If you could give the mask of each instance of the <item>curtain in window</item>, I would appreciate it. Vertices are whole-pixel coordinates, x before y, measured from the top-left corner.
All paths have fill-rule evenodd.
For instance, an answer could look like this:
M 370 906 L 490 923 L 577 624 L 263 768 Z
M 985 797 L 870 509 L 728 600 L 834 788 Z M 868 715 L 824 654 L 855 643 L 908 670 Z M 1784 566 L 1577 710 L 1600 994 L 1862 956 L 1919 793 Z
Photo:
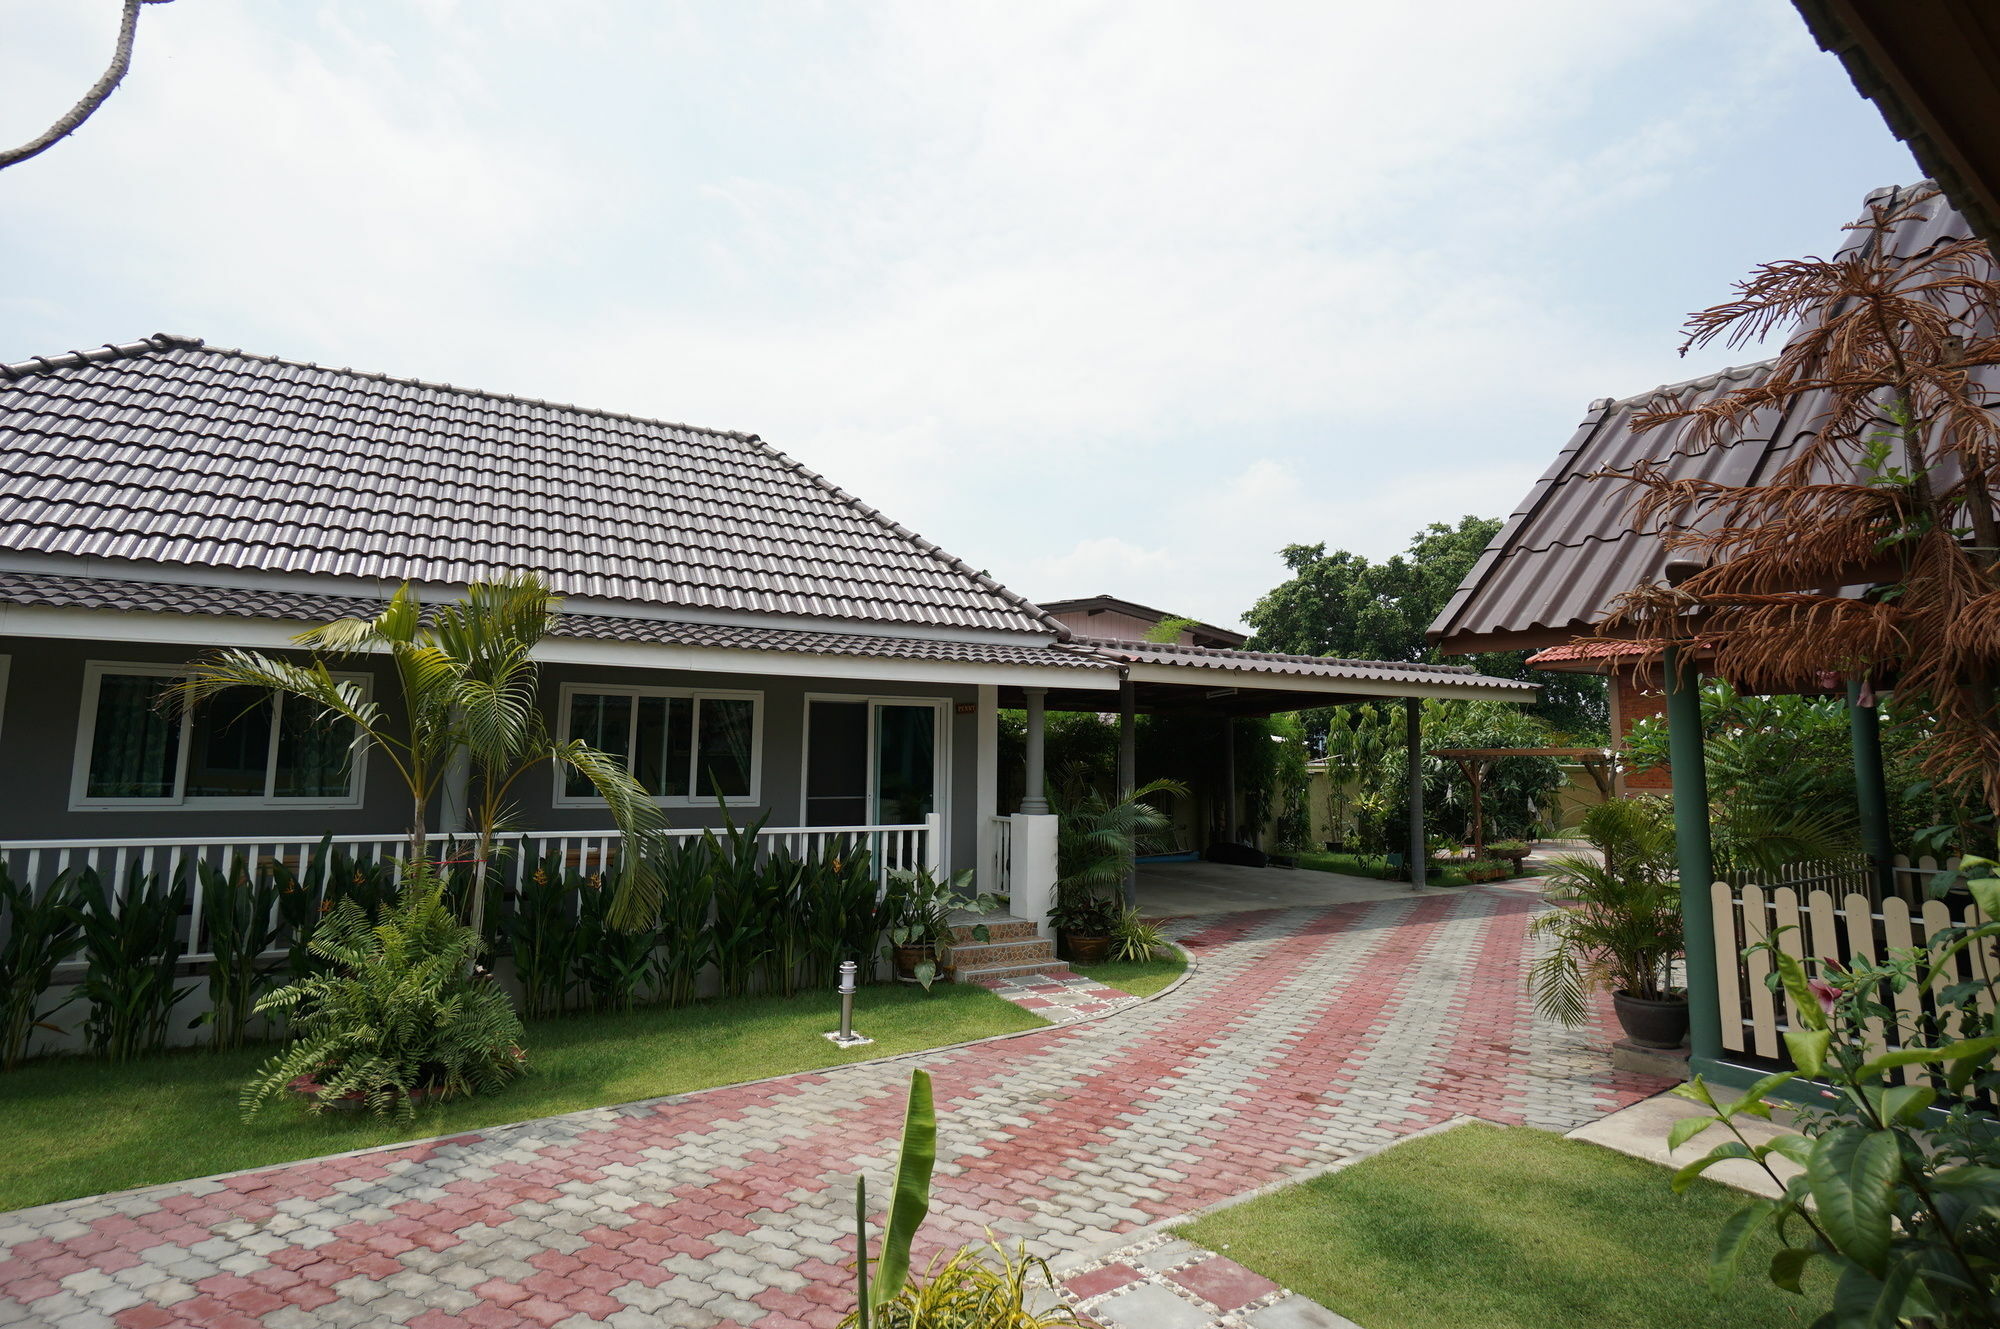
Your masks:
M 631 764 L 632 714 L 633 698 L 627 695 L 578 693 L 571 697 L 569 740 L 582 742 L 621 759 L 629 768 Z M 569 796 L 588 797 L 594 790 L 587 777 L 571 769 L 566 776 L 565 791 Z
M 319 723 L 314 708 L 304 702 L 280 698 L 278 747 L 273 793 L 280 798 L 342 798 L 350 795 L 354 729 L 349 722 Z
M 106 674 L 100 676 L 87 781 L 87 796 L 95 798 L 170 798 L 175 796 L 181 722 L 158 708 L 157 701 L 174 680 L 156 675 Z
M 754 704 L 751 700 L 731 698 L 701 698 L 699 709 L 699 761 L 697 793 L 701 797 L 746 797 L 750 793 Z

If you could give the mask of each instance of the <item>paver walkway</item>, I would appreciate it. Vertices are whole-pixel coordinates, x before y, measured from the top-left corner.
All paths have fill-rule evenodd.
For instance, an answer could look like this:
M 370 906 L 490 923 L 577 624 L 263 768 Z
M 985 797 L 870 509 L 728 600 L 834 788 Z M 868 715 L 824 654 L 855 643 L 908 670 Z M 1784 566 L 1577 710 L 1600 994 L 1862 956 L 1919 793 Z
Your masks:
M 1032 1011 L 1052 1024 L 1068 1024 L 1095 1018 L 1136 1003 L 1141 999 L 1087 977 L 1066 970 L 1055 973 L 1042 973 L 978 980 L 980 984 L 1003 998 Z
M 1188 925 L 1199 971 L 1172 993 L 1105 1018 L 938 1053 L 530 1122 L 434 1142 L 0 1215 L 0 1323 L 157 1329 L 176 1324 L 238 1329 L 406 1324 L 410 1327 L 831 1326 L 848 1304 L 852 1175 L 865 1168 L 879 1197 L 899 1134 L 904 1085 L 913 1064 L 935 1075 L 942 1161 L 924 1240 L 934 1247 L 994 1234 L 1057 1256 L 1462 1113 L 1565 1130 L 1662 1087 L 1608 1068 L 1604 1033 L 1576 1035 L 1537 1022 L 1522 990 L 1533 892 L 1490 887 L 1449 895 L 1225 916 Z

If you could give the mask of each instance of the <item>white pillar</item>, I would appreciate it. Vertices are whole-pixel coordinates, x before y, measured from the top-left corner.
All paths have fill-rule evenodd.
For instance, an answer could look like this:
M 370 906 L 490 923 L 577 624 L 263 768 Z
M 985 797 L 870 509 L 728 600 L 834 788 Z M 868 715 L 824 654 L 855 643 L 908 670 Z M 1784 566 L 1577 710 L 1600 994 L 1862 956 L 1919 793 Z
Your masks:
M 1047 920 L 1048 910 L 1053 906 L 1058 869 L 1057 838 L 1058 819 L 1055 815 L 1021 813 L 1011 816 L 1011 894 L 1009 911 L 1013 916 L 1035 923 L 1039 935 L 1051 935 Z
M 999 814 L 998 727 L 997 685 L 978 685 L 975 730 L 975 883 L 981 893 L 1005 893 L 1006 883 L 998 880 L 995 871 L 995 818 Z
M 943 876 L 945 871 L 945 832 L 943 815 L 934 811 L 925 815 L 925 831 L 924 868 L 935 878 Z
M 1025 781 L 1020 812 L 1027 814 L 1047 814 L 1049 809 L 1045 794 L 1044 726 L 1045 722 L 1044 703 L 1046 688 L 1028 687 L 1023 689 L 1026 700 L 1025 745 Z

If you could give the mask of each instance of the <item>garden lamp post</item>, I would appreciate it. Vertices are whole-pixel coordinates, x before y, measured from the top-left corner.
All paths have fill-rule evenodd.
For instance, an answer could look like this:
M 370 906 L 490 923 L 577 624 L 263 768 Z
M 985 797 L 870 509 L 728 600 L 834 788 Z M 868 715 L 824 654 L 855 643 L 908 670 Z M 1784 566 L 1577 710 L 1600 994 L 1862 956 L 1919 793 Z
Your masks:
M 858 966 L 854 960 L 842 961 L 839 967 L 839 984 L 837 990 L 840 997 L 841 1016 L 839 1030 L 825 1032 L 823 1036 L 842 1048 L 871 1044 L 873 1040 L 854 1032 L 852 1018 Z

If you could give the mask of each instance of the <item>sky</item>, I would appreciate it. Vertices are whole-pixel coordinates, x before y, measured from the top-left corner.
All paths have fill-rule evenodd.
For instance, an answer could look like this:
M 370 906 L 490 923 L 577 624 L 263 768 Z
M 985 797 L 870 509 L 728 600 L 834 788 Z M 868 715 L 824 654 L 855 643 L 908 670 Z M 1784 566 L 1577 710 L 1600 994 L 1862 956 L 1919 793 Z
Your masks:
M 1680 322 L 1762 261 L 1831 251 L 1868 190 L 1921 173 L 1784 0 L 1476 0 L 1411 4 L 1045 0 L 771 0 L 175 0 L 143 11 L 133 72 L 98 117 L 45 156 L 0 173 L 0 362 L 169 331 L 281 356 L 755 433 L 1033 600 L 1108 593 L 1228 626 L 1285 576 L 1283 546 L 1318 543 L 1383 558 L 1429 522 L 1510 513 L 1597 397 L 1629 395 L 1760 355 L 1756 348 L 1678 353 Z M 69 105 L 109 59 L 117 0 L 0 0 L 0 140 L 25 141 Z

